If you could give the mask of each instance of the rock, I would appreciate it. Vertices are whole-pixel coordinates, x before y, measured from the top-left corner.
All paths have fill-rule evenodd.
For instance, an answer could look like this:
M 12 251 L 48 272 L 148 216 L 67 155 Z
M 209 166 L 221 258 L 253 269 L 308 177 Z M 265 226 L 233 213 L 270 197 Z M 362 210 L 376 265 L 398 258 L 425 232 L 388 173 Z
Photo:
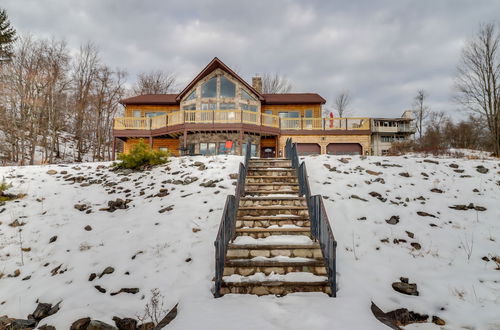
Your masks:
M 406 235 L 407 234 L 409 238 L 414 238 L 414 233 L 410 232 L 411 231 L 406 231 Z
M 395 324 L 399 326 L 405 326 L 409 324 L 416 323 L 422 323 L 427 321 L 428 317 L 428 315 L 416 313 L 405 308 L 402 308 L 386 313 L 386 316 L 394 320 Z
M 351 195 L 350 198 L 356 199 L 366 202 L 368 202 L 368 200 L 362 198 L 356 195 Z
M 196 168 L 200 171 L 202 171 L 206 169 L 206 165 L 204 164 L 201 165 L 197 167 L 199 168 Z
M 49 240 L 49 244 L 55 242 L 57 240 L 57 236 L 52 236 Z
M 464 211 L 468 209 L 466 205 L 460 204 L 456 204 L 458 205 L 449 206 L 449 208 L 457 210 L 462 210 Z
M 420 250 L 421 249 L 421 245 L 420 244 L 416 242 L 413 242 L 409 244 L 411 245 L 411 246 L 417 250 Z
M 130 318 L 124 318 L 122 319 L 118 317 L 115 316 L 112 318 L 115 323 L 115 324 L 118 329 L 119 330 L 136 330 L 137 326 L 137 320 Z
M 400 281 L 403 283 L 409 283 L 409 279 L 405 277 L 400 277 Z
M 95 289 L 96 289 L 100 292 L 102 293 L 106 293 L 106 289 L 102 288 L 100 285 L 96 285 L 95 287 L 94 285 Z
M 238 179 L 239 175 L 238 173 L 231 173 L 230 175 L 229 173 L 229 178 L 232 180 Z
M 52 169 L 51 169 L 46 172 L 46 173 L 50 175 L 54 175 L 58 173 L 56 170 Z
M 110 294 L 112 296 L 122 293 L 128 293 L 135 294 L 139 292 L 139 289 L 137 288 L 123 288 L 118 291 Z
M 151 330 L 155 328 L 155 326 L 153 322 L 149 322 L 142 324 L 137 327 L 137 330 Z
M 45 325 L 47 324 L 41 326 L 37 329 L 42 330 L 55 330 L 57 329 L 53 326 L 49 325 Z
M 87 225 L 83 228 L 87 231 L 91 231 L 92 229 L 93 228 L 89 225 Z
M 430 190 L 431 192 L 438 193 L 443 193 L 443 191 L 437 188 L 434 188 Z
M 381 198 L 382 196 L 380 193 L 372 191 L 372 192 L 369 193 L 370 196 L 377 198 Z
M 193 166 L 198 167 L 204 165 L 204 163 L 200 161 L 195 161 L 193 164 Z
M 357 218 L 357 220 L 361 220 L 360 221 L 368 219 L 365 217 L 359 217 L 361 218 Z
M 490 260 L 487 256 L 483 256 L 481 259 L 484 261 L 489 262 Z
M 101 208 L 100 211 L 104 211 L 113 212 L 118 209 L 127 209 L 128 207 L 128 205 L 126 205 L 132 201 L 132 200 L 129 199 L 123 200 L 119 198 L 118 198 L 114 201 L 108 201 L 108 207 L 106 208 Z
M 410 177 L 410 174 L 407 172 L 402 172 L 398 174 L 401 176 L 404 177 Z
M 37 323 L 35 319 L 27 319 L 29 320 L 21 319 L 15 319 L 9 323 L 11 324 L 5 329 L 14 330 L 19 330 L 32 329 L 36 326 L 36 322 Z
M 349 159 L 345 158 L 340 158 L 339 161 L 345 164 L 349 163 Z
M 158 193 L 154 196 L 159 197 L 164 197 L 168 195 L 169 195 L 168 189 L 164 188 L 160 189 Z
M 420 216 L 426 216 L 436 218 L 436 216 L 432 214 L 425 212 L 419 211 L 416 213 Z
M 195 233 L 199 232 L 200 231 L 202 230 L 199 228 L 192 228 L 192 232 Z
M 366 170 L 366 173 L 372 175 L 377 176 L 383 173 L 381 172 L 377 172 L 370 170 Z
M 446 325 L 446 322 L 437 316 L 432 316 L 432 323 L 436 324 L 437 325 L 442 326 Z
M 99 276 L 99 278 L 100 278 L 105 275 L 110 274 L 111 274 L 116 270 L 113 267 L 109 266 L 105 268 Z
M 89 207 L 85 204 L 76 204 L 75 203 L 74 208 L 80 211 L 84 211 Z
M 435 164 L 439 164 L 439 162 L 434 160 L 426 159 L 424 159 L 423 162 Z
M 449 164 L 450 169 L 451 168 L 456 168 L 454 169 L 459 168 L 459 165 L 457 164 L 451 163 L 453 164 Z
M 96 273 L 91 273 L 89 277 L 88 281 L 92 281 L 97 277 Z
M 391 216 L 390 219 L 386 220 L 388 219 L 384 220 L 389 224 L 394 225 L 398 223 L 400 218 L 399 216 Z
M 486 211 L 486 208 L 481 206 L 476 206 L 475 205 L 474 210 L 479 211 Z
M 476 171 L 482 174 L 485 174 L 489 172 L 489 169 L 484 167 L 483 165 L 480 165 L 476 167 Z
M 98 320 L 91 320 L 86 329 L 87 330 L 116 330 L 117 328 L 113 326 Z
M 173 206 L 175 205 L 170 205 L 170 206 L 163 208 L 158 211 L 160 213 L 164 213 L 164 212 L 173 210 Z
M 421 172 L 421 175 L 425 177 L 429 177 L 429 175 L 427 173 L 423 172 Z
M 14 221 L 9 224 L 9 226 L 14 228 L 23 226 L 27 223 L 23 222 L 19 222 L 16 218 Z
M 419 294 L 417 290 L 417 285 L 414 283 L 407 283 L 400 281 L 402 282 L 396 282 L 392 283 L 392 288 L 396 291 L 403 294 L 410 295 L 418 296 Z

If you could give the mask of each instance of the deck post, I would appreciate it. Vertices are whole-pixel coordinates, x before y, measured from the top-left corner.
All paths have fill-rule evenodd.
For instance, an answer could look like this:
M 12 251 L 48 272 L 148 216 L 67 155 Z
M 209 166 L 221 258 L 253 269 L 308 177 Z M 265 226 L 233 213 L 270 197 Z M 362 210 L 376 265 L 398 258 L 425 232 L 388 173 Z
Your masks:
M 152 150 L 153 146 L 153 137 L 151 136 L 149 136 L 149 144 Z
M 243 139 L 243 130 L 240 130 L 239 133 L 239 141 L 240 139 L 239 148 L 239 152 L 240 156 L 243 155 L 243 147 L 242 147 L 244 142 Z
M 183 136 L 183 148 L 185 149 L 187 146 L 187 129 L 184 129 Z
M 111 160 L 114 161 L 115 161 L 115 155 L 116 141 L 116 137 L 113 137 L 112 144 L 112 155 Z

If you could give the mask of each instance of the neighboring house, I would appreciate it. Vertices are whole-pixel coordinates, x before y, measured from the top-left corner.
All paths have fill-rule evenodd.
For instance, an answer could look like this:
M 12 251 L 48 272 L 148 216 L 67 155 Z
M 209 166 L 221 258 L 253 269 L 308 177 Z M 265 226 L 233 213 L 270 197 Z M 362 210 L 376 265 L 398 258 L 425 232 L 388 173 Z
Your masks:
M 125 118 L 115 118 L 113 132 L 115 142 L 117 138 L 124 142 L 124 152 L 128 152 L 133 144 L 143 138 L 155 149 L 169 150 L 173 155 L 183 155 L 244 154 L 247 141 L 251 141 L 252 155 L 262 157 L 284 157 L 285 140 L 290 137 L 298 144 L 298 151 L 300 155 L 315 154 L 371 154 L 371 131 L 369 118 L 322 118 L 322 106 L 326 101 L 317 93 L 262 94 L 262 78 L 254 76 L 251 86 L 216 57 L 178 94 L 170 94 L 140 95 L 120 101 L 125 107 Z
M 372 135 L 371 141 L 372 143 L 372 154 L 378 156 L 387 154 L 393 143 L 398 142 L 407 142 L 411 141 L 415 133 L 416 129 L 413 123 L 412 112 L 410 111 L 405 111 L 401 118 L 373 118 L 371 123 Z

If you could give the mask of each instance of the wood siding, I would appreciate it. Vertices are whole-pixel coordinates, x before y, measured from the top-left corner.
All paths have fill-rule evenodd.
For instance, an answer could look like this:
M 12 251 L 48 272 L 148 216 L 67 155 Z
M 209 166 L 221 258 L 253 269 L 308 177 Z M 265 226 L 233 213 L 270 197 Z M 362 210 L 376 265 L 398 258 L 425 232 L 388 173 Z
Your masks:
M 301 117 L 304 117 L 305 110 L 313 110 L 313 114 L 312 117 L 317 118 L 321 118 L 321 104 L 313 104 L 309 105 L 262 105 L 262 112 L 271 111 L 273 115 L 279 115 L 279 112 L 294 111 L 299 112 Z
M 166 113 L 174 111 L 179 111 L 179 106 L 177 105 L 127 105 L 125 108 L 125 117 L 133 117 L 133 112 L 137 110 L 141 111 L 141 117 L 145 117 L 147 112 L 164 112 Z

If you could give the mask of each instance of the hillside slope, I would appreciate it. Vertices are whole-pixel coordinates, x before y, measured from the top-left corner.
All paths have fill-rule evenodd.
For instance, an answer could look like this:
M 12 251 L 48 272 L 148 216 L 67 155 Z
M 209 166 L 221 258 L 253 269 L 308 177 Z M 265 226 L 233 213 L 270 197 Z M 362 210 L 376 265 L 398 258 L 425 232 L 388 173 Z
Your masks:
M 338 242 L 337 255 L 339 291 L 336 300 L 322 294 L 294 294 L 282 298 L 229 295 L 215 300 L 210 291 L 214 273 L 213 246 L 226 196 L 235 192 L 228 174 L 235 173 L 242 158 L 233 156 L 173 158 L 170 164 L 142 173 L 121 174 L 109 171 L 107 163 L 0 168 L 0 175 L 15 186 L 9 191 L 28 194 L 23 199 L 8 202 L 0 208 L 0 271 L 4 276 L 0 281 L 0 315 L 24 318 L 36 308 L 37 300 L 54 304 L 62 300 L 60 311 L 40 322 L 66 330 L 75 319 L 88 316 L 112 324 L 112 316 L 133 317 L 141 314 L 155 287 L 161 291 L 167 309 L 179 302 L 178 316 L 167 328 L 172 329 L 279 329 L 388 329 L 370 314 L 371 300 L 385 311 L 405 307 L 416 312 L 439 316 L 447 322 L 446 329 L 473 327 L 477 329 L 493 329 L 500 324 L 500 272 L 491 258 L 500 254 L 499 162 L 441 158 L 438 164 L 423 162 L 423 158 L 381 157 L 342 159 L 329 156 L 305 157 L 313 193 L 323 194 L 333 230 Z M 418 285 L 419 296 L 406 296 L 390 288 L 401 277 L 408 277 L 410 282 Z M 131 199 L 126 208 L 112 211 L 101 210 L 117 199 Z M 453 210 L 449 206 L 471 203 L 487 209 Z M 137 293 L 112 294 L 123 288 L 138 289 Z M 405 328 L 433 329 L 439 326 L 426 324 Z M 385 221 L 397 215 L 399 222 L 393 225 Z M 479 173 L 476 167 L 481 165 L 489 170 L 486 174 Z M 106 267 L 112 267 L 114 272 L 100 276 Z M 433 216 L 420 216 L 416 212 L 426 212 Z M 93 281 L 88 280 L 93 272 L 98 275 Z M 95 286 L 107 291 L 102 294 Z M 20 241 L 25 251 L 21 255 Z M 443 192 L 430 192 L 435 188 Z M 115 207 L 125 207 L 123 202 Z

